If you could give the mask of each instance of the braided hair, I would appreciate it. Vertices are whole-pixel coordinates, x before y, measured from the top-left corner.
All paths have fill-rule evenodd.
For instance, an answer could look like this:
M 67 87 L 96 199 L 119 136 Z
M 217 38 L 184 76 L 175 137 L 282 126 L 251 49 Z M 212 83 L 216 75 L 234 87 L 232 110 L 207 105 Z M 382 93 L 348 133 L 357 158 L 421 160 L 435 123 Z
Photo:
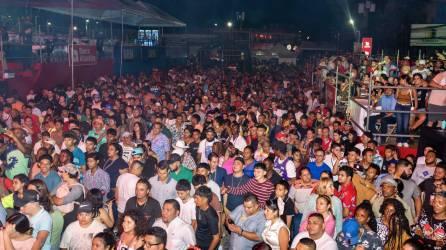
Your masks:
M 408 219 L 405 215 L 406 210 L 401 202 L 393 198 L 389 198 L 384 200 L 380 208 L 380 213 L 384 215 L 384 211 L 387 206 L 392 205 L 395 209 L 395 213 L 391 217 L 389 221 L 389 231 L 385 245 L 387 249 L 401 249 L 403 245 L 403 234 L 410 235 L 410 229 Z
M 366 200 L 363 201 L 363 202 L 356 207 L 356 211 L 360 210 L 360 209 L 364 210 L 367 214 L 368 218 L 367 224 L 370 229 L 374 232 L 378 231 L 377 230 L 377 222 L 374 214 L 372 208 L 370 201 Z

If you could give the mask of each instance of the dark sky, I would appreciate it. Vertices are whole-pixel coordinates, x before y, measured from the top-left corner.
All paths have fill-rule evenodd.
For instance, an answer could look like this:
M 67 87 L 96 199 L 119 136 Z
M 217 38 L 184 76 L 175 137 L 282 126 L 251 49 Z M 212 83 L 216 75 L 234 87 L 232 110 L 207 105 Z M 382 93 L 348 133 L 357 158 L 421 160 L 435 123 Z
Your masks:
M 296 31 L 300 29 L 311 31 L 317 31 L 322 27 L 325 29 L 335 27 L 342 21 L 346 21 L 345 17 L 346 13 L 346 0 L 225 0 L 146 0 L 187 23 L 190 28 L 201 27 L 210 27 L 215 21 L 221 24 L 229 20 L 235 20 L 235 13 L 238 11 L 245 11 L 246 15 L 245 26 L 256 28 L 275 27 L 275 29 L 292 30 Z
M 364 16 L 357 13 L 358 2 L 362 2 L 366 0 L 144 0 L 157 6 L 176 17 L 186 22 L 190 31 L 196 28 L 209 28 L 216 22 L 223 26 L 229 20 L 235 21 L 236 11 L 246 11 L 246 20 L 244 24 L 244 28 L 264 29 L 268 31 L 281 32 L 295 32 L 302 30 L 305 36 L 310 35 L 315 40 L 324 40 L 329 41 L 335 39 L 335 35 L 339 33 L 342 38 L 354 39 L 353 30 L 348 22 L 350 15 L 355 19 L 356 27 L 360 29 L 362 36 L 371 36 L 383 47 L 395 47 L 407 46 L 411 23 L 425 23 L 426 12 L 428 4 L 431 0 L 372 0 L 376 5 L 376 12 L 370 15 L 367 23 Z

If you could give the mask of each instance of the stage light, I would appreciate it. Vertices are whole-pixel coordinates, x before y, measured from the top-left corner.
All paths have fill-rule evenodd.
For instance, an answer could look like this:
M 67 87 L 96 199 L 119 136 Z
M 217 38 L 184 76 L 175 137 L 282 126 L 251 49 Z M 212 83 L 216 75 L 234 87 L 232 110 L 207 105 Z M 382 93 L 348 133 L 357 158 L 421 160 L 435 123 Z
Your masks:
M 293 45 L 289 44 L 286 46 L 287 50 L 291 51 L 292 50 L 292 46 Z
M 74 26 L 73 29 L 75 31 L 77 31 L 77 26 Z
M 353 19 L 351 18 L 350 17 L 349 22 L 353 27 L 355 23 Z
M 306 39 L 309 40 L 310 40 L 310 36 L 307 36 Z
M 89 23 L 91 21 L 88 19 L 86 19 L 86 23 Z
M 230 21 L 227 22 L 227 27 L 230 28 L 233 26 L 233 23 Z
M 51 22 L 47 22 L 47 25 L 50 26 L 53 24 Z
M 218 25 L 218 23 L 214 23 L 214 26 L 217 27 Z

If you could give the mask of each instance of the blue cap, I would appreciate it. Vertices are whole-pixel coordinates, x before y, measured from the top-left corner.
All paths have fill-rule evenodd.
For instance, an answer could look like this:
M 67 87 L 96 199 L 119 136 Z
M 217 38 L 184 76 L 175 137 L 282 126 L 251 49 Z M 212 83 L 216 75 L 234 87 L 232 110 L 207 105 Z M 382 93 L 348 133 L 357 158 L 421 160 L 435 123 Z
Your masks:
M 349 240 L 349 241 L 351 245 L 355 245 L 358 243 L 359 239 L 359 230 L 360 226 L 356 219 L 352 218 L 345 220 L 342 227 L 342 231 L 344 235 L 345 239 Z
M 134 148 L 131 154 L 132 155 L 140 155 L 144 154 L 144 152 L 142 148 L 138 147 L 137 147 L 135 148 Z

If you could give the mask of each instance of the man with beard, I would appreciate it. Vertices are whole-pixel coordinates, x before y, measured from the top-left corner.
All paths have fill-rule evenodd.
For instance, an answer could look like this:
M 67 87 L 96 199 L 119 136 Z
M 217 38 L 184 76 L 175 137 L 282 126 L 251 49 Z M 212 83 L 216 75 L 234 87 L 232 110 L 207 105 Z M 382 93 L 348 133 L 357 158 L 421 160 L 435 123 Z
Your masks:
M 200 158 L 200 163 L 208 163 L 208 157 L 211 152 L 212 152 L 212 148 L 213 144 L 217 141 L 215 138 L 215 133 L 213 129 L 212 128 L 208 128 L 206 131 L 205 136 L 206 134 L 206 138 L 204 139 L 199 143 L 198 152 L 197 152 Z
M 394 179 L 399 179 L 403 182 L 404 187 L 401 193 L 403 194 L 403 199 L 409 206 L 412 213 L 413 219 L 414 217 L 416 222 L 421 214 L 422 201 L 421 200 L 421 193 L 418 187 L 414 181 L 410 179 L 412 172 L 412 166 L 410 162 L 404 159 L 398 161 L 395 172 L 393 175 Z
M 425 160 L 424 164 L 417 164 L 415 169 L 414 170 L 411 178 L 413 179 L 418 186 L 422 181 L 423 181 L 427 179 L 433 175 L 435 170 L 437 161 L 436 152 L 432 150 L 426 153 Z

